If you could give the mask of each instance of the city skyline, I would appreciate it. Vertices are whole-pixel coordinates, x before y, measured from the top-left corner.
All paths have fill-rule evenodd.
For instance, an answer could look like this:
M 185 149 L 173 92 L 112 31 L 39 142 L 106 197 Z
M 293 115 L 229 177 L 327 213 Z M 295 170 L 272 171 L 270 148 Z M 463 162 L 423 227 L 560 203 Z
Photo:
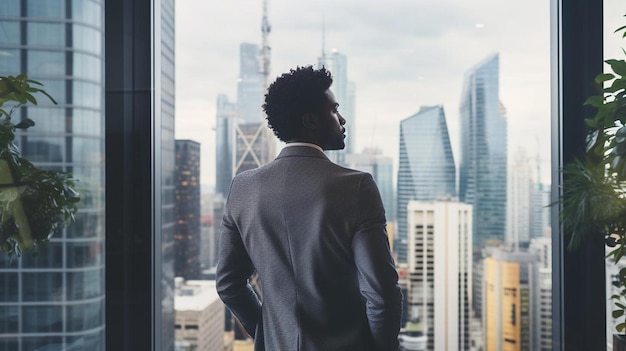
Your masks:
M 515 131 L 510 138 L 512 146 L 525 145 L 533 155 L 541 150 L 543 178 L 549 178 L 549 6 L 540 1 L 530 4 L 503 4 L 490 0 L 468 5 L 445 1 L 422 4 L 395 0 L 392 6 L 374 3 L 365 5 L 349 1 L 333 2 L 332 12 L 322 9 L 330 2 L 320 1 L 315 4 L 302 4 L 296 12 L 288 2 L 272 1 L 269 8 L 271 23 L 272 69 L 270 79 L 296 65 L 315 64 L 322 47 L 322 21 L 326 29 L 326 47 L 331 51 L 334 47 L 350 58 L 350 79 L 358 85 L 355 109 L 358 119 L 355 134 L 355 152 L 369 146 L 382 148 L 383 154 L 393 157 L 397 166 L 398 122 L 422 105 L 443 104 L 448 113 L 452 148 L 458 151 L 459 126 L 458 119 L 463 72 L 470 68 L 472 63 L 493 52 L 500 52 L 502 81 L 501 98 L 508 108 L 509 129 Z M 177 2 L 179 23 L 177 46 L 177 79 L 179 91 L 177 105 L 182 117 L 178 119 L 177 138 L 189 138 L 203 143 L 203 184 L 214 184 L 215 164 L 206 159 L 214 154 L 214 125 L 208 117 L 215 114 L 215 97 L 220 91 L 234 97 L 236 87 L 231 85 L 237 78 L 238 45 L 242 42 L 261 43 L 261 2 L 255 6 L 237 1 L 226 4 L 206 4 L 193 1 Z M 518 23 L 534 23 L 522 31 L 509 24 L 512 17 Z M 348 13 L 355 23 L 349 29 L 342 20 Z M 394 17 L 390 11 L 395 5 L 394 13 L 414 13 L 416 16 Z M 214 34 L 206 26 L 207 21 L 222 29 Z M 527 143 L 529 135 L 540 142 Z

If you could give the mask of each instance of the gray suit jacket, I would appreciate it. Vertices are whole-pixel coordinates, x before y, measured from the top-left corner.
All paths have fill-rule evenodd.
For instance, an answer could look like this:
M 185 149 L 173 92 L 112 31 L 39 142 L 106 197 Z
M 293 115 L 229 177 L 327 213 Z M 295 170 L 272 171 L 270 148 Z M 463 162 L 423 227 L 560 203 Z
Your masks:
M 262 167 L 241 173 L 233 179 L 223 218 L 217 269 L 217 291 L 226 305 L 255 339 L 255 350 L 282 351 L 308 351 L 397 350 L 402 298 L 397 275 L 389 249 L 384 211 L 377 187 L 370 174 L 344 168 L 332 163 L 321 151 L 305 146 L 285 147 L 275 160 Z M 262 285 L 263 301 L 262 305 L 247 280 L 256 269 Z

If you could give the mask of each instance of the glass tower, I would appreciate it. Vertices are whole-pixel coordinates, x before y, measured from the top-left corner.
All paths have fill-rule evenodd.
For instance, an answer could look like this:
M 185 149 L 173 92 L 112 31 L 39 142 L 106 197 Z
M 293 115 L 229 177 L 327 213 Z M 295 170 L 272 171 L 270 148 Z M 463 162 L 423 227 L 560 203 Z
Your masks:
M 496 245 L 503 242 L 505 236 L 507 193 L 507 124 L 504 111 L 499 99 L 499 55 L 493 54 L 466 72 L 461 100 L 460 116 L 461 122 L 461 153 L 459 185 L 459 196 L 461 201 L 473 205 L 474 213 L 473 245 L 475 252 L 486 245 Z
M 99 0 L 3 0 L 0 6 L 0 75 L 16 75 L 25 72 L 30 78 L 44 83 L 44 89 L 57 100 L 58 105 L 54 105 L 43 96 L 38 97 L 39 105 L 23 107 L 14 115 L 14 119 L 32 118 L 37 125 L 18 136 L 16 142 L 26 158 L 45 168 L 70 172 L 79 180 L 78 187 L 81 197 L 75 223 L 61 233 L 53 237 L 48 245 L 39 248 L 39 257 L 33 257 L 29 251 L 19 259 L 9 263 L 4 253 L 0 253 L 0 351 L 65 350 L 105 351 L 104 330 L 105 291 L 104 286 L 104 123 L 103 2 Z
M 174 235 L 176 226 L 175 171 L 175 4 L 174 0 L 161 0 L 161 48 L 160 52 L 161 60 L 160 76 L 161 80 L 161 97 L 160 101 L 161 111 L 161 170 L 162 174 L 161 185 L 161 267 L 162 271 L 161 282 L 161 350 L 166 351 L 173 351 L 175 338 L 174 333 L 175 316 L 174 305 L 175 288 L 174 283 L 174 262 L 175 258 Z
M 200 190 L 200 143 L 190 140 L 175 140 L 176 150 L 176 231 L 174 236 L 175 244 L 175 277 L 182 277 L 186 280 L 200 279 L 200 275 L 201 233 L 200 217 L 201 213 Z
M 425 201 L 430 201 L 456 198 L 456 171 L 443 106 L 422 107 L 418 113 L 401 121 L 400 130 L 399 166 L 397 184 L 397 204 L 396 213 L 398 224 L 398 230 L 394 245 L 394 249 L 398 255 L 398 262 L 407 262 L 407 206 L 410 200 Z

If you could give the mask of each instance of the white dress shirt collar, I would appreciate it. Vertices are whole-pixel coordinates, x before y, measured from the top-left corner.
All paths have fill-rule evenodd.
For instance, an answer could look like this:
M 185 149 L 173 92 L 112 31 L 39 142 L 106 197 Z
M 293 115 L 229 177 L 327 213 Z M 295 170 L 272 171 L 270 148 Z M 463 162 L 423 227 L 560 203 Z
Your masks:
M 323 152 L 323 149 L 319 146 L 315 144 L 311 143 L 299 142 L 290 142 L 292 143 L 287 143 L 284 147 L 303 146 L 314 148 L 320 151 L 321 152 Z

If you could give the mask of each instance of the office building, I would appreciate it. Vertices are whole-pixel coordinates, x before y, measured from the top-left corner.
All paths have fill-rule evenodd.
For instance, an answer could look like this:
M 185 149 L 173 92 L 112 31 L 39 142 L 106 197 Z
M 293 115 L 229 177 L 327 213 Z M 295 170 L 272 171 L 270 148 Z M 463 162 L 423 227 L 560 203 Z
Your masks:
M 194 281 L 186 281 L 176 276 L 175 315 L 175 338 L 177 347 L 192 350 L 220 351 L 224 349 L 225 340 L 224 331 L 224 321 L 225 307 L 219 298 L 215 286 L 215 281 L 198 280 Z
M 550 197 L 551 187 L 549 184 L 535 183 L 534 182 L 531 197 L 532 204 L 531 211 L 530 238 L 547 237 L 551 237 L 551 208 L 550 206 L 551 202 Z
M 230 101 L 226 95 L 220 94 L 217 98 L 216 135 L 216 153 L 215 157 L 216 163 L 216 193 L 227 196 L 233 176 L 235 142 L 235 125 L 238 121 L 239 112 L 237 104 Z
M 345 126 L 346 132 L 345 146 L 344 150 L 334 150 L 326 151 L 327 156 L 334 162 L 340 165 L 345 165 L 345 159 L 347 154 L 354 153 L 356 116 L 355 113 L 356 85 L 348 80 L 348 63 L 347 56 L 337 50 L 332 50 L 331 54 L 327 54 L 324 47 L 322 53 L 318 60 L 318 68 L 325 67 L 331 72 L 333 79 L 333 83 L 331 88 L 339 105 L 339 112 L 347 121 Z
M 552 239 L 549 237 L 540 237 L 538 238 L 532 238 L 530 242 L 529 252 L 535 257 L 535 262 L 532 273 L 533 279 L 531 299 L 532 313 L 532 346 L 531 350 L 544 351 L 552 351 L 552 323 L 553 319 L 552 308 Z
M 25 158 L 44 168 L 71 172 L 79 181 L 77 188 L 81 196 L 75 223 L 51 238 L 50 243 L 39 248 L 39 256 L 35 257 L 29 252 L 24 253 L 21 259 L 10 262 L 4 253 L 0 257 L 0 351 L 64 350 L 105 351 L 104 223 L 105 219 L 104 178 L 104 4 L 100 1 L 54 1 L 4 0 L 0 7 L 0 76 L 23 74 L 44 84 L 43 88 L 59 103 L 55 105 L 42 95 L 37 96 L 39 105 L 23 107 L 14 115 L 14 119 L 31 118 L 37 125 L 18 135 L 15 141 Z
M 396 213 L 398 225 L 394 246 L 399 262 L 407 262 L 407 206 L 410 200 L 425 201 L 430 201 L 456 198 L 456 171 L 443 105 L 429 107 L 423 107 L 415 114 L 401 121 L 400 128 L 399 165 L 397 183 L 397 202 Z
M 494 248 L 490 248 L 487 256 L 484 260 L 484 295 L 483 324 L 485 339 L 485 351 L 516 350 L 531 350 L 532 344 L 532 318 L 531 296 L 533 284 L 532 280 L 533 264 L 536 260 L 535 256 L 527 251 L 513 251 Z
M 507 187 L 508 185 L 507 202 L 507 228 L 505 236 L 505 240 L 507 245 L 516 249 L 521 248 L 527 248 L 530 240 L 531 213 L 532 205 L 531 197 L 532 185 L 530 161 L 523 150 L 518 150 L 513 162 L 509 167 Z
M 407 220 L 410 231 L 408 241 L 410 246 L 408 261 L 410 280 L 409 294 L 405 299 L 410 312 L 409 321 L 421 322 L 423 331 L 427 338 L 428 350 L 440 351 L 470 350 L 470 341 L 472 258 L 472 209 L 470 205 L 449 201 L 424 202 L 420 201 L 410 201 L 407 206 L 408 212 Z
M 372 175 L 377 185 L 384 205 L 387 221 L 391 222 L 395 221 L 395 199 L 393 185 L 393 158 L 383 155 L 381 150 L 376 148 L 365 148 L 361 154 L 347 154 L 345 160 L 346 167 L 369 173 Z
M 186 279 L 199 279 L 201 264 L 200 260 L 201 246 L 201 224 L 200 179 L 200 143 L 190 140 L 175 140 L 176 154 L 175 173 L 176 193 L 176 224 L 174 236 L 175 252 L 174 270 L 176 277 L 182 277 Z
M 174 246 L 174 233 L 176 225 L 175 174 L 175 0 L 161 0 L 161 93 L 160 105 L 161 119 L 161 231 L 161 308 L 155 312 L 161 314 L 161 348 L 165 351 L 172 351 L 174 347 L 174 264 L 175 259 Z
M 240 43 L 239 79 L 237 85 L 237 102 L 241 123 L 260 123 L 264 118 L 264 114 L 262 108 L 264 101 L 264 83 L 263 76 L 261 71 L 260 52 L 258 45 L 249 43 Z
M 474 248 L 476 253 L 486 245 L 498 245 L 505 240 L 507 193 L 507 122 L 505 116 L 505 110 L 499 100 L 499 55 L 495 54 L 488 57 L 465 73 L 460 111 L 461 129 L 461 137 L 459 179 L 459 197 L 461 202 L 473 205 L 474 213 Z

